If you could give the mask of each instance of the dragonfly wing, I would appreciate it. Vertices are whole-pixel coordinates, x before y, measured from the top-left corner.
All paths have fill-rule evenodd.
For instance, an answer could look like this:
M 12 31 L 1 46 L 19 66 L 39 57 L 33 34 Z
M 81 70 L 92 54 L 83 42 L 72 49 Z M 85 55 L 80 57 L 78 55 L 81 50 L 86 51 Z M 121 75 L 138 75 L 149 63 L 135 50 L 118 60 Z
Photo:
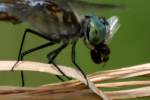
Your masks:
M 123 5 L 111 4 L 107 4 L 101 3 L 98 1 L 94 3 L 95 2 L 90 2 L 87 0 L 44 0 L 42 1 L 49 2 L 54 2 L 67 11 L 71 10 L 71 11 L 73 10 L 77 12 L 79 14 L 85 15 L 90 14 L 100 15 L 99 14 L 97 11 L 108 10 L 117 9 L 121 9 L 125 7 Z M 28 0 L 31 1 L 37 1 L 35 0 Z
M 73 7 L 78 13 L 83 15 L 84 13 L 84 15 L 89 14 L 101 15 L 100 14 L 99 12 L 101 11 L 108 10 L 122 9 L 126 8 L 122 5 L 113 4 L 109 4 L 101 3 L 98 1 L 94 3 L 95 2 L 90 2 L 87 0 L 82 1 L 84 0 L 65 0 L 69 2 L 70 2 Z
M 108 24 L 109 22 L 108 31 L 109 29 L 108 35 L 107 35 L 105 40 L 107 41 L 104 41 L 108 44 L 109 44 L 112 38 L 119 28 L 120 27 L 119 18 L 116 16 L 112 16 L 111 18 L 107 19 Z
M 101 3 L 97 1 L 96 3 L 90 2 L 87 0 L 82 1 L 84 0 L 80 1 L 82 0 L 66 0 L 69 2 L 73 4 L 75 4 L 80 8 L 82 9 L 84 4 L 85 7 L 92 8 L 90 7 L 97 8 L 101 9 L 99 8 L 104 9 L 116 9 L 124 7 L 122 5 L 110 4 Z

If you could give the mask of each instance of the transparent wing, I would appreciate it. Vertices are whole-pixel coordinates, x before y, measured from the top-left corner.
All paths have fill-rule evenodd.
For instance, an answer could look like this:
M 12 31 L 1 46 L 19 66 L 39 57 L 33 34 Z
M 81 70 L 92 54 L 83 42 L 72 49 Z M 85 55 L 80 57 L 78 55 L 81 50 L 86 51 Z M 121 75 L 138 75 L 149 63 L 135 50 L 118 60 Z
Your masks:
M 101 3 L 101 2 L 97 0 L 96 2 L 95 2 L 91 0 L 89 3 L 89 0 L 67 0 L 65 1 L 70 2 L 74 9 L 80 14 L 87 15 L 87 14 L 91 14 L 100 15 L 99 11 L 100 13 L 100 11 L 111 10 L 117 10 L 121 9 L 121 10 L 125 8 L 123 5 L 115 4 L 109 4 Z
M 98 12 L 103 10 L 107 10 L 120 9 L 124 8 L 124 6 L 123 5 L 111 4 L 104 4 L 99 2 L 101 1 L 98 1 L 94 3 L 93 1 L 91 2 L 90 2 L 87 0 L 0 0 L 0 4 L 1 2 L 4 3 L 9 3 L 22 2 L 20 3 L 25 2 L 29 2 L 34 5 L 35 4 L 40 3 L 38 4 L 42 3 L 51 2 L 58 4 L 61 7 L 66 10 L 71 10 L 70 6 L 67 4 L 70 3 L 73 9 L 80 14 L 96 14 L 98 15 L 97 11 Z
M 109 30 L 108 35 L 107 35 L 105 40 L 107 41 L 104 41 L 108 44 L 109 44 L 112 38 L 119 28 L 120 27 L 119 18 L 116 16 L 112 16 L 111 18 L 107 19 L 108 23 L 109 23 L 108 30 Z
M 84 0 L 65 0 L 73 4 L 74 6 L 75 4 L 77 8 L 78 6 L 80 9 L 87 8 L 85 7 L 90 8 L 92 7 L 98 9 L 96 8 L 101 9 L 118 9 L 119 7 L 119 9 L 123 7 L 122 5 L 112 4 L 110 4 L 100 3 L 100 1 L 94 2 L 90 2 L 87 0 L 82 1 Z M 83 5 L 84 5 L 84 6 L 83 7 Z
M 90 14 L 94 14 L 96 15 L 100 14 L 98 13 L 101 9 L 101 11 L 106 10 L 120 9 L 124 9 L 124 6 L 123 5 L 111 4 L 106 4 L 102 3 L 99 1 L 94 2 L 91 0 L 89 3 L 89 0 L 43 0 L 42 1 L 47 2 L 54 2 L 64 9 L 67 10 L 71 10 L 71 12 L 73 7 L 73 10 L 77 12 L 79 14 L 85 15 Z M 35 1 L 33 2 L 37 1 L 40 1 L 42 0 L 29 0 L 30 1 Z M 70 5 L 72 6 L 70 9 Z

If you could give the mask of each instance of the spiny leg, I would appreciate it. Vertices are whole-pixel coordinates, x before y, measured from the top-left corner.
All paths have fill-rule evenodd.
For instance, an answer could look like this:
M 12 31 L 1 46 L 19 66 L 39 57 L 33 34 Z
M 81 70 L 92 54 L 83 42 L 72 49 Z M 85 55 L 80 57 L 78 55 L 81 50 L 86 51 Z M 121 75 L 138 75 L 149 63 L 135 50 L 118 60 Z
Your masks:
M 57 66 L 54 61 L 58 54 L 66 47 L 68 43 L 63 43 L 61 46 L 54 50 L 50 52 L 47 56 L 49 60 L 48 64 L 49 62 L 49 64 L 52 63 L 59 72 L 68 79 L 70 80 L 72 78 L 70 78 Z M 57 76 L 60 80 L 64 80 L 59 76 L 57 74 Z
M 76 51 L 76 46 L 77 40 L 75 40 L 72 45 L 72 62 L 79 71 L 81 72 L 85 79 L 87 83 L 87 86 L 89 86 L 89 84 L 85 73 L 84 72 L 76 62 L 76 53 L 75 49 Z
M 46 37 L 42 35 L 41 34 L 41 33 L 35 31 L 30 29 L 26 29 L 24 32 L 21 43 L 20 48 L 18 55 L 18 57 L 17 61 L 13 66 L 11 70 L 12 72 L 14 68 L 18 63 L 19 61 L 21 56 L 22 50 L 26 36 L 28 32 L 43 38 L 48 40 L 47 37 Z M 22 87 L 23 85 L 24 87 L 24 78 L 23 71 L 21 71 Z

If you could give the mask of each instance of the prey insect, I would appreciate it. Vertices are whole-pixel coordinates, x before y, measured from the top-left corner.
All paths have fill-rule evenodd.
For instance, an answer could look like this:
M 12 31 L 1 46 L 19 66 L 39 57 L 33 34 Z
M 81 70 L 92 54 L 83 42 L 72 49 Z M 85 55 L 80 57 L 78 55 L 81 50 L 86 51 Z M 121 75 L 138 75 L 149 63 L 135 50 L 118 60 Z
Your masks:
M 107 62 L 109 58 L 110 50 L 108 46 L 108 44 L 114 34 L 118 29 L 120 25 L 119 20 L 117 16 L 113 16 L 108 19 L 103 18 L 105 17 L 100 17 L 93 15 L 88 15 L 82 16 L 78 14 L 72 6 L 72 4 L 74 4 L 81 8 L 82 8 L 83 1 L 77 0 L 1 0 L 0 3 L 0 20 L 3 21 L 8 21 L 14 24 L 19 24 L 25 22 L 26 22 L 36 29 L 37 30 L 30 29 L 26 29 L 23 35 L 17 61 L 15 65 L 13 66 L 12 71 L 15 66 L 16 66 L 18 62 L 23 60 L 24 56 L 33 52 L 49 46 L 51 46 L 55 44 L 61 44 L 59 47 L 52 51 L 47 55 L 48 61 L 48 63 L 50 63 L 54 64 L 57 69 L 65 76 L 68 78 L 55 63 L 54 61 L 60 52 L 70 44 L 72 45 L 72 53 L 71 51 L 72 58 L 72 62 L 75 66 L 82 74 L 85 79 L 87 79 L 86 75 L 84 72 L 77 63 L 76 60 L 76 45 L 79 39 L 82 38 L 85 44 L 89 49 L 90 50 L 91 58 L 96 64 L 99 64 L 103 62 Z M 44 39 L 48 40 L 48 42 L 44 44 L 34 48 L 32 48 L 28 50 L 23 52 L 22 50 L 24 43 L 26 35 L 30 33 L 40 37 Z M 101 5 L 90 3 L 85 2 L 86 7 L 97 7 L 97 9 L 102 8 L 117 8 L 117 6 L 113 5 Z M 22 86 L 24 86 L 25 85 L 24 80 L 23 73 L 21 70 L 22 80 Z M 59 79 L 63 80 L 61 77 L 57 76 Z M 88 85 L 88 80 L 87 83 Z

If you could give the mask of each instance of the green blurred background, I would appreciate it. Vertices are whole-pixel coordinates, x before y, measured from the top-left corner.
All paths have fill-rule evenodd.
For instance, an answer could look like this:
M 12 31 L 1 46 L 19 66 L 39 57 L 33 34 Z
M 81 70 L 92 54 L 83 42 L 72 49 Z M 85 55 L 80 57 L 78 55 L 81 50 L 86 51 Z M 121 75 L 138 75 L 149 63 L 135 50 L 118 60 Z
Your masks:
M 150 62 L 150 7 L 150 0 L 88 0 L 91 2 L 111 3 L 116 4 L 120 4 L 125 6 L 125 9 L 120 10 L 116 10 L 106 11 L 98 10 L 89 14 L 95 13 L 102 16 L 106 16 L 108 18 L 111 16 L 115 15 L 119 17 L 120 19 L 121 26 L 119 30 L 115 35 L 110 45 L 111 51 L 110 59 L 104 68 L 103 66 L 102 68 L 103 63 L 102 65 L 98 65 L 94 64 L 90 58 L 89 50 L 87 49 L 82 40 L 80 40 L 77 46 L 77 61 L 78 63 L 86 73 L 92 73 L 97 71 L 113 69 L 146 63 Z M 0 22 L 0 60 L 16 60 L 17 58 L 18 51 L 20 46 L 21 38 L 26 27 L 31 27 L 26 24 L 22 24 L 18 25 L 15 26 L 10 23 L 8 23 Z M 59 81 L 55 76 L 50 75 L 42 73 L 30 72 L 25 72 L 25 81 L 27 86 L 38 86 L 43 84 L 47 84 L 47 83 Z M 21 85 L 20 74 L 20 72 L 0 72 L 0 85 Z M 46 48 L 33 53 L 25 57 L 25 60 L 35 61 L 48 63 L 47 62 L 47 60 L 46 56 L 50 51 L 59 46 L 60 45 L 54 45 L 56 46 Z M 70 56 L 71 50 L 71 45 L 64 50 L 62 51 L 58 57 L 57 56 L 56 63 L 59 64 L 69 66 L 74 66 L 71 62 L 71 54 Z M 24 50 L 31 48 L 46 42 L 46 41 L 33 35 L 31 35 L 27 37 L 27 42 L 26 40 Z

